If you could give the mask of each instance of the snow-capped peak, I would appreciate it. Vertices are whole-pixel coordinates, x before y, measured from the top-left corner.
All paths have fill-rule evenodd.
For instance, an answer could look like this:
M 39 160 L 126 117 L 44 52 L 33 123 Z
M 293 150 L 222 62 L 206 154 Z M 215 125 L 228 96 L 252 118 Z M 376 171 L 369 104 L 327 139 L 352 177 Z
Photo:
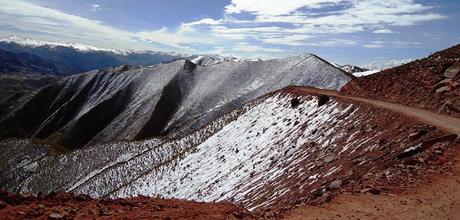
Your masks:
M 12 35 L 2 38 L 0 38 L 0 42 L 9 43 L 15 43 L 27 47 L 39 47 L 44 46 L 53 47 L 57 47 L 59 46 L 72 48 L 79 51 L 86 52 L 98 51 L 103 52 L 107 52 L 116 54 L 121 55 L 126 55 L 142 53 L 157 54 L 173 55 L 186 57 L 191 55 L 180 54 L 173 52 L 164 52 L 145 50 L 146 51 L 141 51 L 129 49 L 100 48 L 98 47 L 82 44 L 73 43 L 69 42 L 54 42 L 27 38 L 14 35 Z
M 210 54 L 212 55 L 200 55 L 190 60 L 192 62 L 198 65 L 205 66 L 223 63 L 228 62 L 233 62 L 252 61 L 260 61 L 262 60 L 258 58 L 254 59 L 240 58 L 229 56 L 223 56 L 215 54 Z
M 80 51 L 97 51 L 110 52 L 122 55 L 128 55 L 132 53 L 135 53 L 137 51 L 126 49 L 116 49 L 100 48 L 92 46 L 82 44 L 78 44 L 69 42 L 53 42 L 33 39 L 21 37 L 14 35 L 10 35 L 10 36 L 3 38 L 0 39 L 0 42 L 11 43 L 16 43 L 23 46 L 32 47 L 48 46 L 53 47 L 61 46 L 64 47 L 70 47 Z

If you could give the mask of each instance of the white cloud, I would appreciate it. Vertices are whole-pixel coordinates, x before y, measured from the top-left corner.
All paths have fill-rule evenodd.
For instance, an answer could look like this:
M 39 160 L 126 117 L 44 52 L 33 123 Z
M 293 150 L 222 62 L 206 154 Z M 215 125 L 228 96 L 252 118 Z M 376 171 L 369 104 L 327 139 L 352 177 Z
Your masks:
M 358 45 L 358 42 L 354 40 L 342 39 L 328 39 L 330 40 L 326 40 L 310 43 L 305 44 L 311 46 L 328 47 L 349 47 Z
M 362 47 L 369 48 L 382 48 L 386 47 L 399 48 L 414 48 L 422 46 L 420 42 L 412 41 L 371 41 L 370 43 L 362 45 L 364 46 Z
M 363 47 L 368 48 L 383 48 L 384 46 L 385 45 L 377 44 L 364 44 Z
M 414 59 L 412 58 L 407 58 L 405 59 L 378 59 L 374 60 L 368 64 L 362 65 L 364 67 L 370 69 L 384 69 L 393 67 L 408 63 L 414 61 Z
M 205 32 L 201 32 L 187 25 L 181 25 L 178 30 L 172 31 L 166 28 L 162 28 L 158 30 L 150 31 L 143 31 L 135 33 L 136 37 L 142 40 L 150 42 L 154 42 L 166 45 L 171 47 L 182 48 L 189 48 L 188 45 L 218 45 L 224 43 L 226 39 L 216 37 L 212 34 Z
M 221 21 L 212 19 L 210 18 L 206 18 L 192 22 L 185 24 L 188 25 L 192 26 L 197 25 L 217 25 L 221 23 Z
M 314 37 L 310 35 L 287 35 L 289 36 L 274 37 L 263 39 L 262 38 L 262 42 L 270 44 L 286 45 L 291 46 L 300 46 L 305 45 L 305 41 L 308 39 L 310 39 Z
M 2 26 L 12 27 L 26 34 L 58 39 L 65 39 L 70 41 L 103 47 L 109 47 L 143 49 L 155 49 L 205 53 L 212 51 L 225 51 L 229 53 L 249 54 L 253 55 L 257 53 L 266 56 L 271 53 L 287 53 L 294 51 L 301 51 L 305 46 L 328 47 L 347 47 L 358 46 L 362 40 L 358 38 L 353 38 L 352 34 L 366 32 L 379 34 L 392 33 L 393 27 L 416 25 L 427 21 L 443 19 L 446 17 L 432 12 L 432 7 L 410 0 L 291 0 L 287 1 L 275 0 L 232 0 L 230 4 L 225 7 L 222 18 L 203 18 L 192 21 L 185 21 L 178 27 L 167 27 L 154 30 L 150 29 L 135 32 L 113 27 L 101 21 L 89 19 L 42 6 L 23 0 L 0 0 L 0 22 Z M 416 42 L 390 41 L 386 42 L 372 41 L 364 43 L 363 47 L 371 48 L 392 47 L 398 48 L 421 46 Z M 89 3 L 88 7 L 93 11 L 103 10 L 101 5 Z
M 201 33 L 194 30 L 189 30 L 184 26 L 179 27 L 178 30 L 173 31 L 163 28 L 156 30 L 146 30 L 137 32 L 133 32 L 113 27 L 102 22 L 62 12 L 58 10 L 49 8 L 20 0 L 11 1 L 7 0 L 0 0 L 0 20 L 3 25 L 14 27 L 22 31 L 26 36 L 31 34 L 51 40 L 63 40 L 70 41 L 102 47 L 111 48 L 152 49 L 177 51 L 178 48 L 185 52 L 201 52 L 191 50 L 188 46 L 197 42 L 205 44 L 216 44 L 219 39 L 211 37 L 209 33 Z M 208 24 L 216 24 L 209 19 L 205 19 L 195 23 Z M 98 5 L 96 8 L 101 9 Z
M 386 29 L 379 29 L 372 32 L 375 34 L 389 34 L 394 33 L 392 30 Z
M 6 0 L 0 0 L 0 19 L 2 24 L 11 26 L 28 33 L 34 33 L 41 36 L 49 36 L 73 41 L 74 40 L 89 44 L 91 43 L 105 46 L 112 45 L 116 42 L 125 44 L 127 46 L 133 46 L 131 39 L 132 33 L 105 25 L 104 23 L 96 20 L 92 20 L 77 16 L 61 12 L 57 10 L 48 8 L 31 3 L 19 0 L 12 1 Z
M 317 8 L 324 4 L 328 4 L 337 3 L 341 0 L 291 0 L 287 1 L 273 0 L 232 0 L 230 5 L 225 7 L 225 12 L 232 14 L 233 13 L 240 13 L 247 12 L 252 13 L 258 15 L 270 16 L 285 15 L 289 14 L 299 9 L 304 7 Z
M 251 52 L 283 52 L 283 50 L 275 48 L 267 48 L 257 45 L 253 45 L 246 43 L 239 43 L 231 49 L 236 51 Z
M 226 28 L 227 33 L 231 31 L 258 39 L 265 43 L 274 43 L 285 44 L 287 41 L 280 40 L 279 35 L 301 34 L 312 35 L 330 35 L 363 32 L 367 30 L 374 30 L 373 33 L 393 33 L 388 27 L 397 26 L 412 26 L 427 21 L 443 19 L 446 17 L 439 14 L 428 12 L 433 7 L 424 5 L 411 0 L 368 0 L 364 1 L 346 0 L 294 0 L 288 1 L 266 0 L 232 0 L 230 4 L 225 8 L 226 13 L 230 14 L 231 20 L 227 20 L 227 23 L 244 23 L 246 27 L 253 25 L 254 29 L 248 32 L 249 28 L 242 30 L 238 28 Z M 239 20 L 234 18 L 241 14 L 250 14 L 255 18 L 248 20 Z M 327 7 L 336 9 L 327 13 L 314 13 L 308 10 L 314 9 L 319 10 L 326 10 Z M 263 28 L 268 28 L 273 29 L 271 38 L 263 37 L 266 33 Z M 224 27 L 225 20 L 219 25 Z M 301 45 L 298 43 L 294 43 L 290 45 Z M 328 45 L 328 43 L 324 43 L 321 45 Z M 273 24 L 282 24 L 276 26 Z M 337 45 L 333 43 L 329 45 Z

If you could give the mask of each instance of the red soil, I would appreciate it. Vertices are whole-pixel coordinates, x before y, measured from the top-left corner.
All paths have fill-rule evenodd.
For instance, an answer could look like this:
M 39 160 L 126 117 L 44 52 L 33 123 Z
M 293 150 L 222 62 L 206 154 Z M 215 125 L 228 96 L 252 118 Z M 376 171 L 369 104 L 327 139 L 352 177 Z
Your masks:
M 433 174 L 404 189 L 394 190 L 377 195 L 369 193 L 344 193 L 333 198 L 330 203 L 317 206 L 306 205 L 282 214 L 282 218 L 289 219 L 303 219 L 301 220 L 314 219 L 319 220 L 326 219 L 330 220 L 335 219 L 339 220 L 346 219 L 425 219 L 429 220 L 448 219 L 459 219 L 460 213 L 460 165 L 459 163 L 460 155 L 457 148 L 454 158 L 449 158 L 449 163 L 454 163 L 457 165 L 451 169 L 447 169 L 440 173 Z
M 362 97 L 389 102 L 398 103 L 405 105 L 429 110 L 457 117 L 460 117 L 460 74 L 458 71 L 460 68 L 460 44 L 450 48 L 433 54 L 427 58 L 419 60 L 397 67 L 385 70 L 375 74 L 354 79 L 341 89 L 340 94 L 346 96 L 355 96 Z M 450 67 L 451 73 L 445 73 Z
M 84 196 L 75 196 L 71 194 L 60 193 L 43 197 L 25 196 L 12 195 L 1 191 L 0 196 L 0 218 L 3 219 L 257 219 L 256 215 L 250 213 L 241 207 L 233 204 L 225 203 L 202 203 L 171 199 L 157 199 L 142 197 L 127 199 L 103 200 L 94 199 Z

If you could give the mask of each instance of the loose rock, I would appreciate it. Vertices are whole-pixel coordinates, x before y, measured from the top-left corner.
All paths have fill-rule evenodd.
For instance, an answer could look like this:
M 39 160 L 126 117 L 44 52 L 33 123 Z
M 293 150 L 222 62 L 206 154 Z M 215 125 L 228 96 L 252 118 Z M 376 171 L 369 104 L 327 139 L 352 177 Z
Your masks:
M 298 98 L 295 98 L 291 99 L 291 107 L 294 108 L 295 108 L 300 105 L 300 100 Z
M 319 95 L 318 98 L 318 107 L 319 107 L 327 103 L 330 99 L 330 97 L 325 95 Z
M 342 180 L 335 180 L 333 181 L 329 184 L 329 188 L 333 189 L 337 189 L 342 187 Z
M 62 219 L 63 217 L 63 216 L 57 213 L 51 213 L 49 216 L 50 219 Z
M 331 193 L 322 193 L 324 194 L 320 197 L 319 202 L 320 204 L 324 204 L 330 202 L 332 198 L 330 194 Z

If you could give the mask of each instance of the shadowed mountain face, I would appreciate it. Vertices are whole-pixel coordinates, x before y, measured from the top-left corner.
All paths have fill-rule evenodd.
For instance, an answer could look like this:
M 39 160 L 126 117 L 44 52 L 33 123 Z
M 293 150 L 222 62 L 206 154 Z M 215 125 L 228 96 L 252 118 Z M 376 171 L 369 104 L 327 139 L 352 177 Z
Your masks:
M 25 53 L 15 53 L 8 51 L 0 49 L 0 74 L 27 74 L 50 75 L 65 75 L 73 72 L 74 70 L 70 67 L 47 60 L 31 54 Z
M 192 132 L 208 124 L 217 118 L 262 95 L 290 85 L 300 85 L 337 90 L 350 80 L 350 76 L 314 55 L 307 54 L 278 60 L 260 61 L 231 62 L 206 66 L 200 66 L 188 61 L 180 61 L 143 68 L 118 68 L 108 71 L 94 71 L 68 77 L 41 90 L 34 96 L 11 111 L 9 115 L 0 121 L 1 137 L 36 137 L 72 149 L 95 143 L 126 140 L 136 140 L 173 134 L 181 136 Z
M 75 70 L 68 66 L 64 65 L 26 53 L 15 53 L 0 49 L 0 118 L 11 108 L 19 102 L 22 97 L 26 96 L 34 90 L 58 80 L 62 76 L 74 73 Z

